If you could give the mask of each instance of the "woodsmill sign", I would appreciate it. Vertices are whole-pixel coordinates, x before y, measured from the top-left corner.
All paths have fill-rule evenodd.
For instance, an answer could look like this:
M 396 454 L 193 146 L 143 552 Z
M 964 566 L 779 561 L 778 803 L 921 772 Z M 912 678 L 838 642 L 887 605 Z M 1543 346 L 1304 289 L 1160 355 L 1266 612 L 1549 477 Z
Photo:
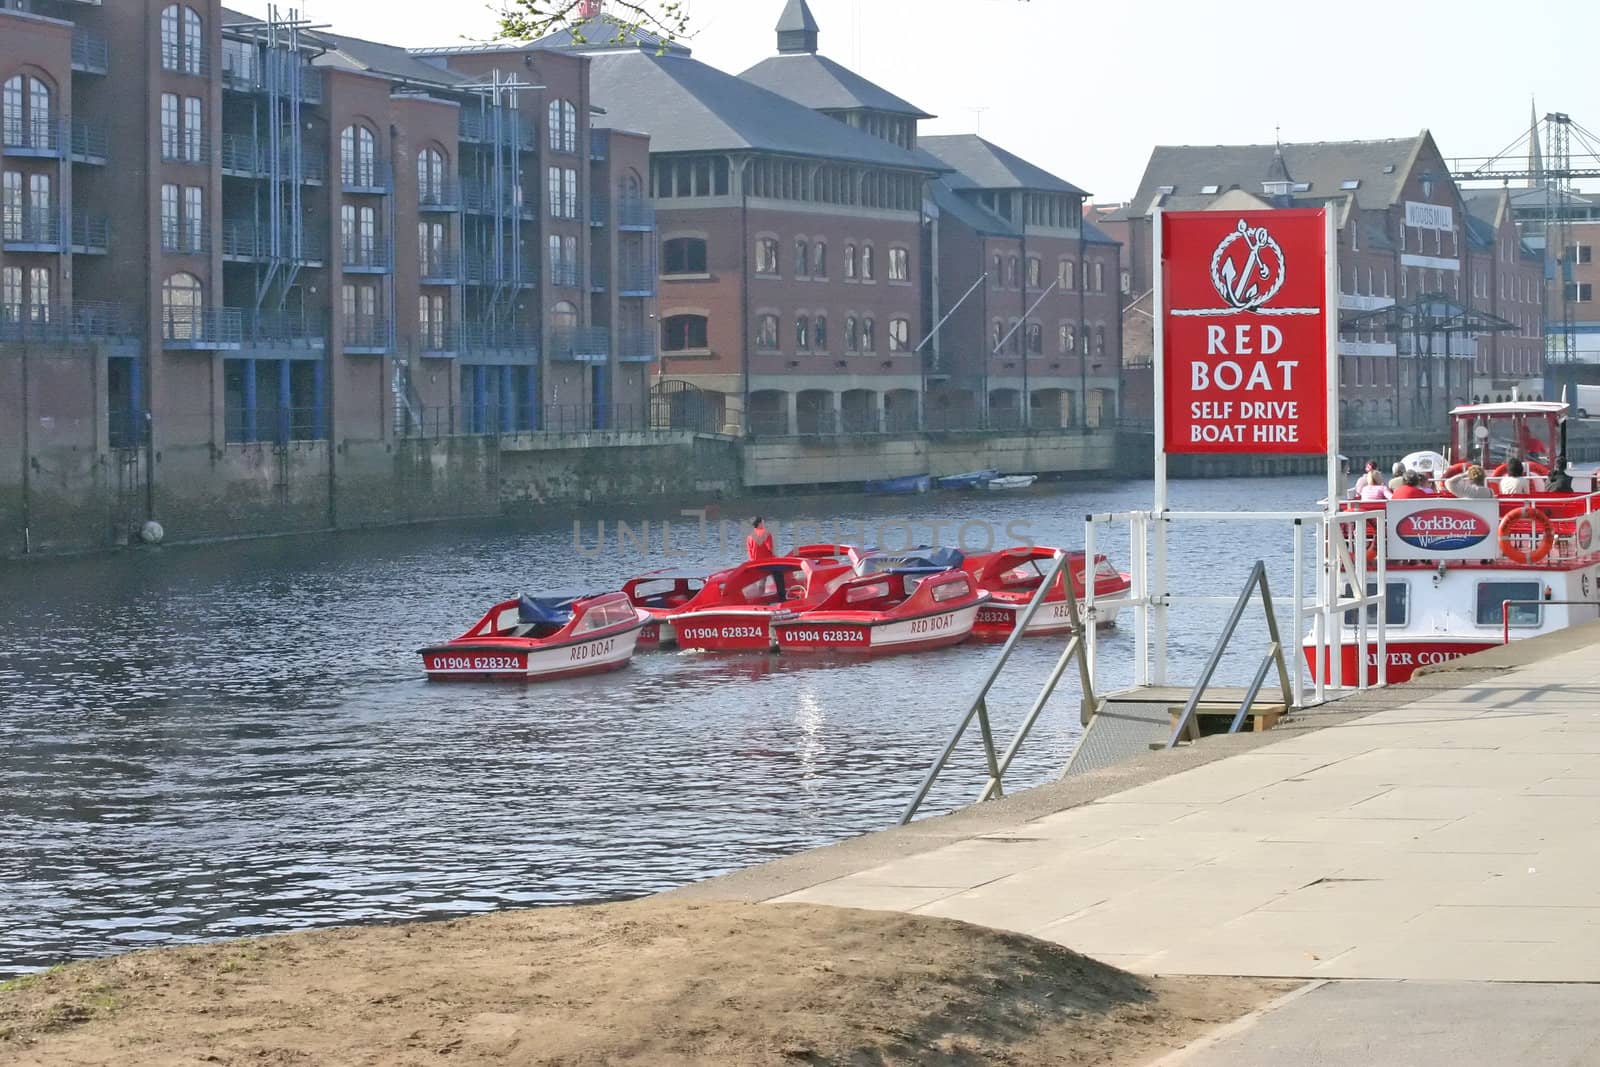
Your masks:
M 1171 454 L 1315 454 L 1333 451 L 1335 429 L 1330 433 L 1333 343 L 1335 307 L 1329 218 L 1322 209 L 1288 209 L 1238 212 L 1161 212 L 1157 221 L 1156 251 L 1160 266 L 1157 298 L 1162 338 L 1156 352 L 1161 431 L 1157 448 Z

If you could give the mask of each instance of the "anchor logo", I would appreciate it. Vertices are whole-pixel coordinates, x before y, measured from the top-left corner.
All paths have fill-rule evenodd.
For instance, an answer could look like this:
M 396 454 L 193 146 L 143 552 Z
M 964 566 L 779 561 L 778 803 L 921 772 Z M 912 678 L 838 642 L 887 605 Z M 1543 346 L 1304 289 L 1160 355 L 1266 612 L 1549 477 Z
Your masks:
M 1270 301 L 1282 288 L 1286 275 L 1286 264 L 1281 248 L 1265 227 L 1252 228 L 1241 218 L 1235 230 L 1222 240 L 1214 253 L 1211 264 L 1211 279 L 1214 287 L 1231 311 L 1253 311 Z

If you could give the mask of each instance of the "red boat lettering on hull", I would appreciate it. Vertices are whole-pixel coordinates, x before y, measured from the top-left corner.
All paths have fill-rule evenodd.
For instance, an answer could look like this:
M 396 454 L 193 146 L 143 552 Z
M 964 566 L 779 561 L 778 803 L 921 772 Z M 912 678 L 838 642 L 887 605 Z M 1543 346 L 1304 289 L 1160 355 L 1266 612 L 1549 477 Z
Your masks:
M 1444 663 L 1498 646 L 1500 642 L 1441 642 L 1439 643 L 1398 645 L 1391 643 L 1388 647 L 1388 682 L 1392 684 L 1409 680 L 1418 669 Z M 1376 644 L 1369 642 L 1365 656 L 1353 642 L 1342 646 L 1343 683 L 1353 684 L 1357 681 L 1358 659 L 1365 659 L 1368 684 L 1376 684 L 1378 680 L 1378 656 Z M 1304 648 L 1307 665 L 1315 675 L 1318 669 L 1314 648 Z M 1333 678 L 1325 676 L 1324 681 L 1331 684 Z
M 820 651 L 832 648 L 864 648 L 870 645 L 871 636 L 869 628 L 823 624 L 783 626 L 776 628 L 779 646 L 784 650 L 803 651 Z
M 772 640 L 770 630 L 766 621 L 753 622 L 744 616 L 737 623 L 716 620 L 679 622 L 676 627 L 678 645 L 682 648 L 712 651 L 770 651 Z
M 616 639 L 612 638 L 602 641 L 573 647 L 569 658 L 573 661 L 581 661 L 600 658 L 614 651 L 616 644 Z

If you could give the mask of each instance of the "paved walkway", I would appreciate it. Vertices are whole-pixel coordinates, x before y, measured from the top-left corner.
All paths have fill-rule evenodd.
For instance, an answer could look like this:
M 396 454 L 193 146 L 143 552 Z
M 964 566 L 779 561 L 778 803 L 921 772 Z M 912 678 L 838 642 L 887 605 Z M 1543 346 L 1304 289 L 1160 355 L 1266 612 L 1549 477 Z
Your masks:
M 1591 646 L 1388 711 L 1269 745 L 1054 814 L 848 874 L 777 899 L 941 915 L 1046 938 L 1139 973 L 1552 982 L 1600 981 L 1600 656 Z

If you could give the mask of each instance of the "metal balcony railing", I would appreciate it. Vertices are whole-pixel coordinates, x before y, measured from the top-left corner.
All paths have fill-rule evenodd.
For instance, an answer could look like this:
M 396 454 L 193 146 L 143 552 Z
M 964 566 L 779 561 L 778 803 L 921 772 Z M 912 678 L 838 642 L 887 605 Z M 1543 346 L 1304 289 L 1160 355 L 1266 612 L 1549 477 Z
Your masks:
M 247 134 L 225 133 L 222 138 L 221 155 L 221 170 L 230 176 L 262 178 L 270 176 L 270 151 Z M 327 180 L 327 166 L 325 160 L 314 154 L 308 144 L 302 154 L 299 169 L 299 177 L 302 183 L 319 184 Z M 278 171 L 281 177 L 288 177 L 292 170 L 292 161 L 287 150 L 280 150 Z
M 656 295 L 657 274 L 653 267 L 641 265 L 625 264 L 617 270 L 617 288 L 621 296 L 635 298 L 646 298 Z
M 163 162 L 208 165 L 212 160 L 213 147 L 209 136 L 203 132 L 178 131 L 164 130 L 161 136 L 161 157 Z
M 204 77 L 210 76 L 212 67 L 210 51 L 198 43 L 180 42 L 176 43 L 168 42 L 161 45 L 161 66 L 163 71 L 176 74 Z
M 62 150 L 63 132 L 61 124 L 46 117 L 25 119 L 19 116 L 6 116 L 0 124 L 0 145 L 9 155 L 26 155 L 59 156 Z
M 537 148 L 536 129 L 532 122 L 519 114 L 506 109 L 491 109 L 487 111 L 467 105 L 461 109 L 458 130 L 459 140 L 465 143 L 481 144 L 494 142 L 497 136 L 504 138 L 513 137 L 518 148 L 531 151 Z
M 538 283 L 538 271 L 536 263 L 525 260 L 514 264 L 508 256 L 498 264 L 490 257 L 470 252 L 465 258 L 464 279 L 470 285 L 508 285 L 520 287 L 530 287 Z
M 56 208 L 8 207 L 0 211 L 0 240 L 8 250 L 17 251 L 34 250 L 59 252 L 62 238 L 61 216 Z
M 160 329 L 165 346 L 170 349 L 219 350 L 239 348 L 242 340 L 242 310 L 235 308 L 193 308 L 168 306 L 161 311 Z
M 591 264 L 589 290 L 593 293 L 603 293 L 608 291 L 609 285 L 609 267 L 599 264 Z
M 532 217 L 533 205 L 523 196 L 520 187 L 507 185 L 498 193 L 489 185 L 481 183 L 468 183 L 461 189 L 461 204 L 467 212 L 475 214 L 508 214 Z
M 258 312 L 246 312 L 243 318 L 243 338 L 245 343 L 258 347 L 291 348 L 314 350 L 325 348 L 328 332 L 325 320 L 322 316 L 289 311 L 262 311 Z
M 88 254 L 105 255 L 109 250 L 110 223 L 108 217 L 80 213 L 73 216 L 71 236 L 72 242 L 72 251 L 77 254 Z
M 109 135 L 105 126 L 82 119 L 75 119 L 71 121 L 70 136 L 70 153 L 73 160 L 77 162 L 103 165 L 108 161 L 110 148 Z
M 462 208 L 462 196 L 460 183 L 454 179 L 447 178 L 437 182 L 429 182 L 419 189 L 418 203 L 421 212 L 454 212 Z
M 584 362 L 602 362 L 608 359 L 610 354 L 610 338 L 606 328 L 590 326 L 557 330 L 552 333 L 551 359 Z
M 539 348 L 539 335 L 536 327 L 524 324 L 475 323 L 462 325 L 459 332 L 461 351 L 472 353 L 515 351 L 537 353 Z
M 575 288 L 579 286 L 579 273 L 576 265 L 564 265 L 553 266 L 550 270 L 550 284 L 555 287 L 570 288 Z
M 591 161 L 601 162 L 607 160 L 609 156 L 610 140 L 610 129 L 592 128 L 590 132 L 590 142 L 589 153 Z
M 250 94 L 261 93 L 268 91 L 267 70 L 253 48 L 247 58 L 224 49 L 222 83 L 226 91 Z M 323 78 L 321 69 L 301 63 L 299 97 L 303 103 L 320 104 L 323 99 Z M 290 69 L 287 62 L 280 62 L 279 91 L 288 96 L 290 89 Z
M 74 27 L 71 50 L 71 64 L 74 72 L 102 75 L 109 73 L 109 44 L 106 39 L 80 27 Z
M 656 224 L 654 207 L 651 203 L 642 199 L 629 197 L 620 199 L 617 204 L 616 215 L 617 228 L 625 230 L 653 230 Z
M 606 225 L 609 215 L 609 200 L 602 194 L 597 194 L 591 197 L 590 206 L 590 225 L 600 227 Z
M 270 260 L 274 258 L 270 233 L 252 221 L 225 221 L 222 236 L 222 251 L 224 258 L 236 261 Z M 320 264 L 326 259 L 324 247 L 302 232 L 298 257 L 292 254 L 292 236 L 286 229 L 279 236 L 279 257 L 286 262 L 298 262 L 302 264 Z
M 428 285 L 453 285 L 459 281 L 461 275 L 460 256 L 451 249 L 422 248 L 419 258 L 420 283 Z
M 381 195 L 390 193 L 393 188 L 393 170 L 391 164 L 384 160 L 351 160 L 340 162 L 340 181 L 345 192 Z
M 356 351 L 369 354 L 387 352 L 390 347 L 390 333 L 387 319 L 380 316 L 356 316 L 347 318 L 341 323 L 343 346 L 346 352 Z
M 455 355 L 461 350 L 460 337 L 460 330 L 451 324 L 445 323 L 431 323 L 420 326 L 416 339 L 416 347 L 424 355 L 437 357 Z
M 657 338 L 649 331 L 621 331 L 617 338 L 617 358 L 623 362 L 653 362 L 657 357 Z
M 211 233 L 209 227 L 193 227 L 185 226 L 169 227 L 163 226 L 160 236 L 161 250 L 166 253 L 192 255 L 209 255 L 212 248 Z
M 140 332 L 137 316 L 125 305 L 101 302 L 80 302 L 71 306 L 52 304 L 13 307 L 0 304 L 0 342 L 108 342 L 137 343 Z
M 340 259 L 345 272 L 368 273 L 386 273 L 391 267 L 390 253 L 386 244 L 380 240 L 371 244 L 359 243 L 342 247 Z

